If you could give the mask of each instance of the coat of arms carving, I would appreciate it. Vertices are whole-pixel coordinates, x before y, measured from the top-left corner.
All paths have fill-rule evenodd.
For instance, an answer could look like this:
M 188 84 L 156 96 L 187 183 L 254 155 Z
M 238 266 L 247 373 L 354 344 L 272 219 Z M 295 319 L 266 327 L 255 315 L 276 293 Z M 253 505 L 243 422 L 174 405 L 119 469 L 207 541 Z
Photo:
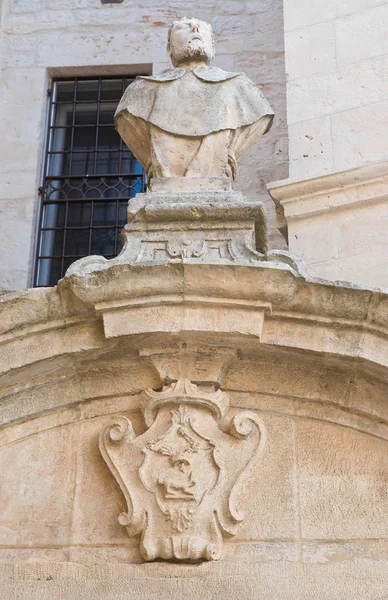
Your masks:
M 232 418 L 227 434 L 219 426 L 226 416 L 229 405 L 228 396 L 220 390 L 210 393 L 203 391 L 186 379 L 182 379 L 159 392 L 148 390 L 142 393 L 142 406 L 148 430 L 136 438 L 129 418 L 117 416 L 102 432 L 100 438 L 100 449 L 103 457 L 125 496 L 128 511 L 119 515 L 119 522 L 126 527 L 129 536 L 141 535 L 140 552 L 146 561 L 158 559 L 188 561 L 221 559 L 224 535 L 234 535 L 244 516 L 242 509 L 246 485 L 252 477 L 265 441 L 266 428 L 256 413 L 243 411 Z

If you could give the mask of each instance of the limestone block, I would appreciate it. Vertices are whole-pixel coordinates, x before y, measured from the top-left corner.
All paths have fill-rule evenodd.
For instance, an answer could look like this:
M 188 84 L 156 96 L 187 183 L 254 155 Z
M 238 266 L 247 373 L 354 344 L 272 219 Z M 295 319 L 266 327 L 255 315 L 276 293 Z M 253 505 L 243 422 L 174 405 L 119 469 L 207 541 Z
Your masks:
M 20 441 L 16 444 L 0 448 L 1 492 L 0 535 L 2 545 L 39 546 L 66 545 L 68 541 L 69 526 L 71 517 L 72 489 L 74 482 L 74 468 L 72 451 L 73 435 L 68 428 L 50 430 Z
M 272 562 L 298 562 L 300 555 L 300 544 L 296 541 L 278 541 L 256 540 L 254 541 L 249 541 L 230 543 L 225 547 L 225 553 L 223 561 L 231 565 L 238 561 L 255 565 Z
M 346 561 L 354 561 L 356 556 L 363 557 L 377 561 L 386 561 L 388 557 L 388 545 L 386 540 L 378 540 L 374 539 L 368 540 L 359 540 L 355 539 L 342 542 L 335 541 L 321 542 L 312 541 L 302 543 L 303 561 L 306 563 L 329 563 L 338 562 L 343 563 Z
M 13 269 L 0 267 L 0 288 L 8 290 L 17 289 L 26 289 L 29 284 L 29 278 L 30 274 L 28 268 L 20 269 Z
M 36 548 L 38 547 L 27 548 L 19 547 L 10 549 L 0 548 L 0 563 L 7 564 L 17 563 L 20 565 L 28 563 L 41 563 L 39 564 L 58 562 L 66 563 L 69 559 L 69 550 L 66 548 Z M 0 589 L 0 598 L 1 596 L 1 587 Z
M 187 306 L 171 305 L 167 304 L 163 305 L 137 308 L 133 306 L 126 310 L 106 310 L 103 315 L 105 335 L 108 339 L 128 334 L 135 335 L 154 332 L 188 332 L 192 331 L 214 333 L 227 332 L 245 335 L 252 335 L 260 339 L 263 330 L 264 316 L 264 310 L 253 315 L 250 310 L 242 306 L 230 306 L 230 308 L 221 305 L 206 303 L 201 306 L 198 302 Z
M 33 335 L 27 335 L 23 337 L 10 340 L 2 346 L 1 353 L 1 359 L 2 365 L 0 369 L 3 373 L 11 369 L 39 360 L 43 360 L 49 356 L 62 356 L 74 352 L 81 352 L 87 349 L 98 348 L 102 341 L 101 332 L 94 329 L 85 324 L 81 324 L 72 331 L 70 330 L 63 332 L 62 338 L 58 338 L 54 330 L 40 331 L 37 338 Z M 73 335 L 76 329 L 76 335 Z
M 325 227 L 325 235 L 322 237 L 322 224 L 321 220 L 313 217 L 304 219 L 303 227 L 309 230 L 308 241 L 304 235 L 298 223 L 292 230 L 289 241 L 296 253 L 310 264 L 317 265 L 322 262 L 328 263 L 330 262 L 334 263 L 338 258 L 339 233 L 336 224 L 336 219 L 334 215 L 328 215 L 326 218 L 327 231 Z M 317 235 L 320 243 L 314 246 L 312 241 L 317 239 Z M 311 275 L 317 277 L 317 273 L 311 271 Z
M 290 165 L 290 177 L 302 179 L 333 172 L 333 153 L 332 130 L 330 117 L 320 117 L 322 118 L 312 119 L 289 125 Z
M 286 69 L 288 81 L 301 77 L 308 77 L 317 73 L 328 73 L 337 69 L 336 56 L 335 31 L 333 22 L 325 22 L 294 31 L 288 32 L 285 37 L 285 49 Z
M 386 442 L 348 429 L 316 422 L 296 425 L 296 441 L 300 473 L 299 482 L 301 509 L 301 525 L 302 537 L 306 538 L 331 540 L 338 539 L 383 538 L 387 537 L 388 529 L 385 518 L 388 508 L 388 496 L 386 492 L 387 467 L 384 458 L 386 451 Z
M 292 540 L 298 536 L 294 479 L 296 475 L 293 448 L 294 440 L 292 419 L 266 413 L 259 413 L 267 429 L 267 440 L 259 467 L 249 488 L 249 501 L 246 505 L 246 518 L 238 530 L 237 540 Z M 276 555 L 276 548 L 266 547 L 255 547 L 254 555 L 261 556 L 261 560 L 274 560 Z M 295 552 L 294 545 L 279 547 L 283 560 L 292 560 Z M 233 397 L 238 397 L 238 392 Z
M 31 199 L 31 194 L 27 194 L 27 190 L 36 187 L 37 179 L 36 169 L 26 167 L 22 174 L 16 170 L 15 158 L 13 161 L 2 162 L 2 177 L 3 179 L 0 191 L 0 204 L 8 202 L 12 202 L 14 198 L 17 199 L 30 207 L 35 204 L 35 199 Z M 31 219 L 31 214 L 29 214 L 29 218 Z
M 340 114 L 331 116 L 333 143 L 334 170 L 342 170 L 386 159 L 387 155 L 387 145 L 385 133 L 388 125 L 388 100 L 378 102 L 370 106 L 365 106 L 346 111 Z M 369 231 L 369 235 L 373 235 L 373 231 Z M 388 85 L 386 96 L 388 98 Z
M 334 73 L 311 76 L 307 78 L 303 77 L 289 82 L 287 90 L 288 104 L 288 120 L 291 124 L 351 109 L 363 105 L 368 105 L 387 99 L 387 82 L 384 75 L 387 71 L 388 61 L 388 56 L 373 57 L 356 65 L 349 65 Z
M 127 397 L 148 387 L 157 387 L 160 383 L 160 379 L 154 368 L 147 361 L 139 361 L 137 356 L 133 356 L 131 363 L 121 357 L 117 358 L 110 356 L 108 361 L 96 365 L 90 364 L 79 365 L 78 374 L 83 396 L 86 398 L 95 398 L 109 396 L 113 393 L 118 396 L 123 395 Z M 128 356 L 131 354 L 131 344 L 126 344 L 122 342 L 122 348 L 125 348 Z
M 133 557 L 138 558 L 138 552 L 135 545 L 129 540 L 125 530 L 118 522 L 117 517 L 125 508 L 125 498 L 115 482 L 101 457 L 98 447 L 98 438 L 101 430 L 107 422 L 107 415 L 85 421 L 79 425 L 78 434 L 77 488 L 74 500 L 74 506 L 72 532 L 70 546 L 97 546 L 119 545 L 129 546 L 130 553 L 126 552 L 128 558 L 132 562 Z M 140 412 L 128 414 L 136 430 L 142 432 L 144 426 Z
M 14 13 L 18 14 L 23 13 L 34 13 L 38 11 L 42 10 L 43 6 L 42 5 L 42 0 L 10 0 L 10 14 Z
M 317 365 L 305 365 L 300 361 L 296 365 L 294 361 L 289 361 L 284 357 L 281 371 L 273 369 L 272 363 L 266 359 L 244 357 L 239 360 L 232 361 L 225 369 L 222 384 L 230 390 L 236 390 L 233 396 L 235 403 L 238 399 L 237 389 L 247 392 L 253 392 L 259 389 L 261 394 L 281 397 L 284 403 L 286 397 L 316 398 L 320 397 L 320 382 L 323 377 L 322 369 Z
M 56 372 L 57 377 L 42 377 L 35 382 L 34 393 L 31 389 L 31 381 L 24 385 L 19 378 L 19 386 L 10 397 L 6 392 L 0 395 L 0 423 L 3 425 L 18 419 L 23 415 L 27 417 L 34 414 L 38 414 L 45 410 L 53 410 L 79 401 L 81 395 L 78 378 L 73 372 L 68 373 L 62 368 L 60 375 Z M 0 439 L 6 439 L 7 430 L 5 429 Z
M 366 9 L 384 4 L 386 0 L 352 0 L 352 2 L 337 2 L 333 0 L 284 0 L 284 11 L 285 31 L 300 29 L 315 23 L 336 19 L 345 15 L 357 13 Z
M 75 66 L 94 65 L 103 65 L 120 64 L 129 66 L 128 47 L 132 47 L 134 43 L 134 33 L 118 33 L 113 37 L 107 33 L 90 35 L 86 33 L 75 35 L 66 31 L 61 37 L 61 44 L 59 44 L 55 33 L 47 33 L 38 48 L 36 63 L 38 67 L 51 67 L 55 68 L 71 65 Z M 148 47 L 140 45 L 136 49 L 136 64 L 143 63 L 147 64 L 160 60 L 160 50 L 151 47 L 151 52 Z M 160 48 L 164 37 L 160 35 Z M 62 51 L 65 46 L 66 52 Z
M 13 264 L 16 269 L 22 270 L 28 266 L 29 261 L 30 247 L 31 225 L 34 203 L 30 200 L 22 198 L 20 199 L 12 199 L 6 203 L 0 200 L 0 216 L 4 230 L 0 243 L 3 266 Z M 15 253 L 15 248 L 18 244 L 19 238 L 26 239 L 26 244 L 19 248 L 19 252 Z
M 248 16 L 249 27 L 244 43 L 244 49 L 251 52 L 262 53 L 267 53 L 269 49 L 265 39 L 271 39 L 271 52 L 276 56 L 277 53 L 283 56 L 284 50 L 284 36 L 283 32 L 279 27 L 278 19 L 274 19 L 272 6 L 271 9 L 257 14 L 251 13 Z M 259 36 L 255 35 L 255 31 L 259 28 L 263 35 Z
M 72 600 L 76 597 L 82 600 L 152 600 L 185 596 L 190 600 L 222 600 L 230 594 L 249 600 L 255 600 L 259 589 L 261 600 L 309 600 L 316 598 L 323 600 L 381 600 L 386 592 L 387 584 L 387 570 L 385 561 L 360 559 L 346 562 L 331 561 L 330 565 L 323 564 L 307 565 L 285 561 L 254 565 L 250 562 L 224 563 L 213 564 L 207 569 L 208 565 L 163 565 L 157 564 L 145 565 L 120 565 L 102 564 L 78 565 L 73 563 L 22 565 L 5 565 L 1 570 L 1 592 L 6 600 L 52 600 L 53 596 L 66 600 Z
M 130 564 L 138 564 L 143 562 L 138 548 L 137 540 L 128 540 L 118 545 L 111 544 L 107 545 L 72 546 L 67 550 L 68 560 L 76 564 L 93 565 L 113 564 L 117 565 L 121 563 L 127 566 Z
M 366 286 L 370 286 L 377 289 L 388 290 L 388 281 L 385 273 L 386 259 L 379 249 L 372 251 L 368 251 L 368 256 L 362 253 L 339 257 L 334 261 L 323 261 L 319 263 L 311 262 L 309 266 L 311 276 L 335 282 L 361 282 Z M 355 266 L 355 260 L 357 260 L 357 266 Z M 373 263 L 373 270 L 370 268 Z
M 0 50 L 2 58 L 2 65 L 7 68 L 17 69 L 18 68 L 26 69 L 35 65 L 38 44 L 38 40 L 33 37 L 27 37 L 8 35 L 4 35 L 0 42 Z
M 337 61 L 339 67 L 352 63 L 356 63 L 374 56 L 377 56 L 388 53 L 388 43 L 386 33 L 388 25 L 388 7 L 386 4 L 380 5 L 377 1 L 374 7 L 372 6 L 367 10 L 349 15 L 346 17 L 339 19 L 335 22 L 335 34 L 336 38 L 335 42 Z

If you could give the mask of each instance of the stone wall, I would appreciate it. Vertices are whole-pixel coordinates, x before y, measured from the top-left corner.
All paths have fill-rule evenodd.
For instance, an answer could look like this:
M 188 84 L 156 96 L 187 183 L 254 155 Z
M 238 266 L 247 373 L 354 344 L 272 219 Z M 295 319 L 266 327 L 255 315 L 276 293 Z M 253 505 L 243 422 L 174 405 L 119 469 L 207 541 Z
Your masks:
M 388 19 L 388 6 L 386 0 L 360 0 L 349 2 L 339 2 L 335 0 L 284 0 L 284 11 L 287 83 L 287 109 L 290 152 L 290 177 L 300 180 L 345 170 L 388 158 L 388 150 L 385 132 L 388 126 L 388 87 L 386 75 L 388 64 L 388 48 L 386 34 Z
M 388 64 L 387 30 L 388 26 L 388 3 L 383 0 L 360 0 L 349 2 L 310 0 L 285 0 L 284 7 L 287 86 L 287 108 L 290 160 L 290 178 L 270 185 L 271 195 L 281 207 L 279 226 L 288 232 L 289 251 L 303 259 L 311 275 L 330 280 L 348 281 L 387 289 L 388 285 L 386 265 L 388 258 L 385 240 L 388 209 L 388 148 L 386 132 L 388 127 L 388 84 L 386 75 Z
M 192 600 L 240 596 L 247 600 L 255 599 L 259 588 L 262 600 L 378 600 L 384 597 L 387 584 L 388 532 L 386 515 L 388 510 L 386 445 L 388 440 L 387 379 L 387 296 L 381 293 L 310 282 L 281 269 L 227 265 L 169 265 L 146 267 L 113 266 L 104 272 L 65 278 L 57 288 L 5 294 L 0 298 L 3 317 L 0 328 L 0 465 L 1 476 L 0 551 L 0 598 L 129 599 L 187 598 Z M 235 537 L 225 536 L 223 560 L 196 564 L 143 563 L 139 552 L 140 536 L 130 537 L 116 518 L 126 508 L 124 496 L 100 454 L 97 439 L 113 415 L 129 416 L 137 436 L 145 430 L 140 397 L 144 388 L 160 389 L 162 382 L 184 376 L 208 386 L 214 378 L 231 399 L 231 408 L 221 427 L 226 433 L 232 414 L 251 410 L 265 424 L 267 439 L 243 500 L 246 516 Z M 181 322 L 179 329 L 168 324 Z
M 140 1 L 126 0 L 122 3 L 104 5 L 98 0 L 3 0 L 1 11 L 1 29 L 0 52 L 1 59 L 0 132 L 2 141 L 0 159 L 1 186 L 0 195 L 1 241 L 0 288 L 24 288 L 31 285 L 39 198 L 37 190 L 40 185 L 47 105 L 46 89 L 52 76 L 131 74 L 165 68 L 169 62 L 165 50 L 167 27 L 175 19 L 189 13 L 212 22 L 216 36 L 217 50 L 216 64 L 228 70 L 242 70 L 259 85 L 275 109 L 276 121 L 271 131 L 249 155 L 241 166 L 237 184 L 251 199 L 262 198 L 270 214 L 270 233 L 272 246 L 282 247 L 284 243 L 274 224 L 274 209 L 265 187 L 265 182 L 286 177 L 288 172 L 288 149 L 285 110 L 285 81 L 282 0 L 216 1 L 196 0 L 189 5 L 181 0 L 171 0 L 162 4 L 149 0 Z

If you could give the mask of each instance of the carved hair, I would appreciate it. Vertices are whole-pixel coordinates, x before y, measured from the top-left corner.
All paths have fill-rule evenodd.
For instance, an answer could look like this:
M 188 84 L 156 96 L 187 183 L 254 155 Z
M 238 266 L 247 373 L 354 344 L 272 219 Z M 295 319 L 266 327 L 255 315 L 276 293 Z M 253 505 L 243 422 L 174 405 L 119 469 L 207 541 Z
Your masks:
M 210 30 L 212 42 L 212 59 L 215 54 L 215 48 L 214 35 L 213 30 L 211 24 L 208 23 L 199 19 L 183 17 L 181 19 L 174 21 L 168 30 L 168 34 L 167 49 L 168 54 L 171 55 L 171 37 L 172 31 L 175 26 L 180 23 L 190 22 L 194 21 L 198 23 L 204 23 L 208 28 Z

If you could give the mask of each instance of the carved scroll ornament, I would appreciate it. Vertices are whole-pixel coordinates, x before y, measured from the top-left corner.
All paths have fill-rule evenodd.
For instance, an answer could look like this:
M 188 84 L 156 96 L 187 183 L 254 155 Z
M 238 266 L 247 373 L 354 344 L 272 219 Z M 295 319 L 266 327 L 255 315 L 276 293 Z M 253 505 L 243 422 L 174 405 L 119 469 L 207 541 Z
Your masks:
M 160 392 L 148 390 L 142 394 L 142 406 L 148 431 L 136 438 L 131 423 L 126 417 L 117 416 L 102 432 L 100 438 L 100 451 L 125 496 L 128 511 L 119 515 L 119 522 L 126 527 L 129 537 L 141 534 L 140 551 L 146 561 L 157 559 L 189 561 L 218 559 L 222 556 L 223 534 L 234 535 L 240 522 L 244 519 L 242 503 L 246 486 L 253 474 L 265 439 L 266 430 L 261 420 L 253 412 L 242 412 L 232 417 L 229 435 L 219 428 L 219 423 L 226 415 L 229 403 L 227 395 L 221 391 L 211 393 L 203 392 L 187 379 L 182 379 Z

